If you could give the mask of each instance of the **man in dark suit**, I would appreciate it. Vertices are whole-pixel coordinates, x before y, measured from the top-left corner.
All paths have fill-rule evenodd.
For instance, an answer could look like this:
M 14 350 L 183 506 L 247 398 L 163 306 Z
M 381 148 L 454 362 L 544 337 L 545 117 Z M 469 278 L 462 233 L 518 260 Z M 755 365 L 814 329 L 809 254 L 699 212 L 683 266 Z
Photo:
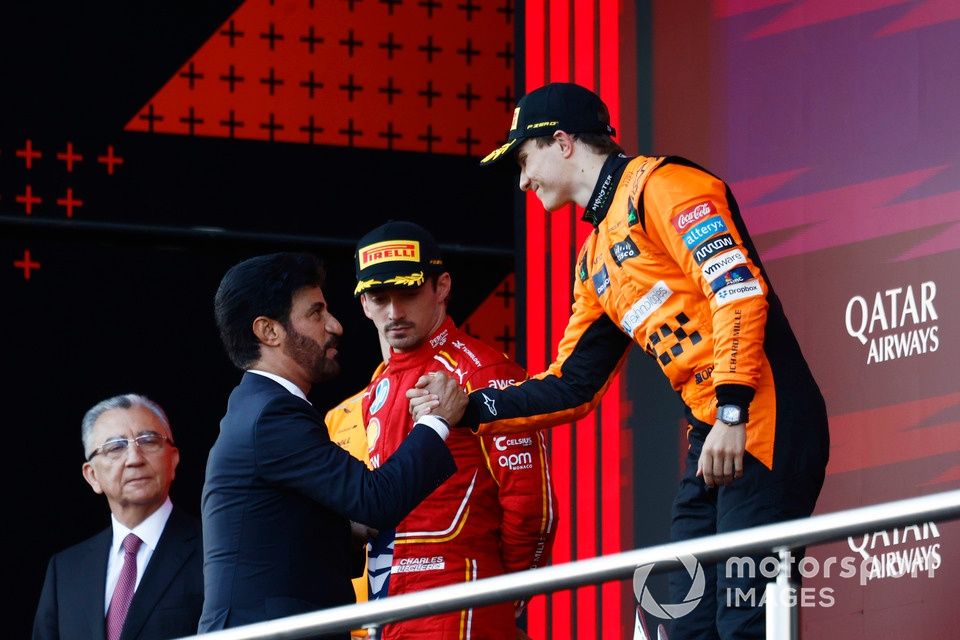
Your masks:
M 49 563 L 32 631 L 34 640 L 100 639 L 115 640 L 163 640 L 193 633 L 201 612 L 203 595 L 201 534 L 199 521 L 173 506 L 168 496 L 179 458 L 168 420 L 162 408 L 143 396 L 128 394 L 101 401 L 87 412 L 82 423 L 82 438 L 86 454 L 83 475 L 96 493 L 105 495 L 112 513 L 112 526 L 97 535 L 54 556 Z
M 444 416 L 463 408 L 466 396 L 454 385 L 438 398 L 438 407 L 416 425 L 402 446 L 375 472 L 331 441 L 321 415 L 306 398 L 312 387 L 339 372 L 336 347 L 343 328 L 329 310 L 322 292 L 323 272 L 318 260 L 311 255 L 282 253 L 253 258 L 232 267 L 223 278 L 215 298 L 216 319 L 228 356 L 245 374 L 230 396 L 217 441 L 209 454 L 203 496 L 205 604 L 199 627 L 202 633 L 354 602 L 350 577 L 362 570 L 362 556 L 351 540 L 351 520 L 377 528 L 391 528 L 457 469 L 444 441 L 449 431 Z

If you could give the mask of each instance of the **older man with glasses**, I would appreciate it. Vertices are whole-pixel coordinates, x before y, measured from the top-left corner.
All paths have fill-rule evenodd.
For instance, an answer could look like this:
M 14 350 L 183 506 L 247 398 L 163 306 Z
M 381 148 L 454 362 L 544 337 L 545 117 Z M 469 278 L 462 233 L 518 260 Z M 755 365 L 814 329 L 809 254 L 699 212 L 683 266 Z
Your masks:
M 90 409 L 82 420 L 82 438 L 86 461 L 81 468 L 85 479 L 96 493 L 105 495 L 112 514 L 111 526 L 93 537 L 53 556 L 49 564 L 34 624 L 33 639 L 105 638 L 109 640 L 159 640 L 194 634 L 202 607 L 203 588 L 201 535 L 199 521 L 174 507 L 168 496 L 180 457 L 165 412 L 155 403 L 141 395 L 129 394 L 106 399 Z

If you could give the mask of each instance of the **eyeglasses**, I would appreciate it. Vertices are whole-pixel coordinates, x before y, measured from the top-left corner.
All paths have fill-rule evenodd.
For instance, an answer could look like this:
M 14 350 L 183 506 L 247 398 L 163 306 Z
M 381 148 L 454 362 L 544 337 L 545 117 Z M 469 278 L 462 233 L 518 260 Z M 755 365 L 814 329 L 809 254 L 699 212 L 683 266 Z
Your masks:
M 93 451 L 87 459 L 88 462 L 100 453 L 110 460 L 116 461 L 126 456 L 131 443 L 135 444 L 142 453 L 149 454 L 159 452 L 170 439 L 166 436 L 152 432 L 148 432 L 131 439 L 123 438 L 117 438 L 109 440 Z

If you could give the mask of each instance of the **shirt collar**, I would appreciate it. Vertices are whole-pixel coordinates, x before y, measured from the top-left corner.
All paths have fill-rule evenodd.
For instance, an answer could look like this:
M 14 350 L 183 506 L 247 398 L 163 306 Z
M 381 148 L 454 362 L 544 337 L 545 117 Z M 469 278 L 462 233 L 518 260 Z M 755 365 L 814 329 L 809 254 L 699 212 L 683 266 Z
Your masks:
M 115 516 L 111 515 L 113 531 L 113 540 L 111 548 L 111 554 L 117 554 L 124 538 L 130 533 L 134 533 L 151 551 L 155 550 L 167 521 L 172 511 L 173 505 L 168 496 L 162 505 L 141 523 L 131 529 L 119 522 Z
M 275 374 L 260 370 L 248 369 L 248 372 L 266 377 L 276 382 L 282 386 L 292 394 L 311 404 L 307 398 L 305 393 L 294 383 L 282 377 Z
M 456 327 L 451 318 L 447 315 L 438 328 L 419 345 L 411 350 L 400 352 L 395 351 L 391 348 L 390 360 L 387 364 L 391 371 L 403 370 L 417 366 L 421 366 L 434 358 L 434 354 L 450 340 L 454 339 L 451 334 L 456 331 Z
M 631 159 L 623 154 L 611 154 L 605 161 L 601 169 L 599 178 L 582 216 L 583 220 L 589 222 L 596 227 L 603 221 L 612 202 L 614 193 L 626 166 Z

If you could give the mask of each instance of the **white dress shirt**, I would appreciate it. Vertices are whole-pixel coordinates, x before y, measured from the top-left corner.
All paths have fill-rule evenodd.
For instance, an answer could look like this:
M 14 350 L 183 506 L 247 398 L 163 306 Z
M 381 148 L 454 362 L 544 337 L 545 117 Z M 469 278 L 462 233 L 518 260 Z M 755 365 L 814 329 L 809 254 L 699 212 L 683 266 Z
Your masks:
M 304 392 L 294 383 L 278 375 L 260 370 L 248 369 L 248 372 L 266 377 L 278 383 L 294 395 L 309 403 Z M 424 415 L 416 422 L 432 429 L 445 441 L 449 434 L 449 428 L 444 420 L 436 416 L 430 415 Z
M 296 384 L 282 377 L 275 374 L 260 370 L 249 369 L 248 372 L 266 377 L 276 382 L 285 388 L 292 394 L 311 404 L 307 398 L 303 390 L 299 388 Z
M 112 514 L 113 539 L 108 558 L 104 608 L 104 616 L 109 607 L 124 561 L 124 552 L 122 546 L 122 542 L 129 533 L 135 534 L 142 542 L 137 553 L 137 570 L 135 590 L 139 585 L 146 568 L 156 548 L 164 528 L 172 511 L 173 505 L 169 498 L 152 514 L 133 529 L 129 529 L 121 523 Z

